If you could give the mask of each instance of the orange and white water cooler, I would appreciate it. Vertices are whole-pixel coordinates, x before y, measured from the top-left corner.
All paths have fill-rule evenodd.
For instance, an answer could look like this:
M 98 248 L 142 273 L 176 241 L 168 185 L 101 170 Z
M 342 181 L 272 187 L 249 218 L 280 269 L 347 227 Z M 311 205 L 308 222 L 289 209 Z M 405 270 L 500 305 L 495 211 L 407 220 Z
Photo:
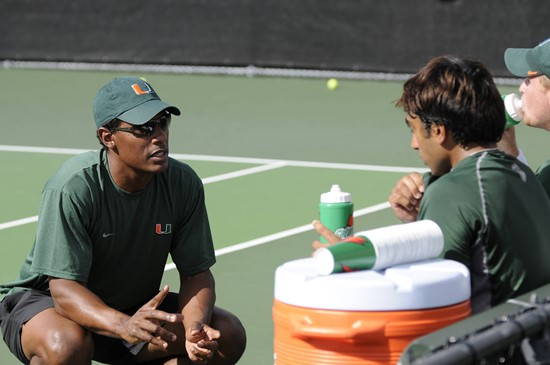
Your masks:
M 470 315 L 470 277 L 468 269 L 464 265 L 450 260 L 436 259 L 396 266 L 380 271 L 361 271 L 323 276 L 319 276 L 315 271 L 312 257 L 288 262 L 277 268 L 275 275 L 275 289 L 273 310 L 274 332 L 274 365 L 353 365 L 396 364 L 407 345 L 416 338 L 460 320 Z

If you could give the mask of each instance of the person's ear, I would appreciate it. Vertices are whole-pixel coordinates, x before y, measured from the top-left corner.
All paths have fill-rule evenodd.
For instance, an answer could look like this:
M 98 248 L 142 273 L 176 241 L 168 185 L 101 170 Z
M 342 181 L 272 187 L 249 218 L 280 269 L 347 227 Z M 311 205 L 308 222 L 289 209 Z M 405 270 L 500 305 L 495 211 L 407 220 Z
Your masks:
M 444 144 L 447 138 L 446 127 L 442 124 L 432 124 L 431 127 L 431 137 L 435 139 L 439 144 Z
M 105 146 L 111 149 L 115 146 L 115 142 L 113 137 L 113 133 L 108 129 L 104 127 L 100 127 L 97 132 L 98 133 L 98 137 Z

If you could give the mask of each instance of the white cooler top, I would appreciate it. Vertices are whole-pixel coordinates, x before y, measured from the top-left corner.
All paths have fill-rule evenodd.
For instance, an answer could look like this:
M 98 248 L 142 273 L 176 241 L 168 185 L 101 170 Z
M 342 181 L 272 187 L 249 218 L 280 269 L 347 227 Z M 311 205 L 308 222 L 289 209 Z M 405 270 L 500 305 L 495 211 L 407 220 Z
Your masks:
M 470 298 L 470 275 L 468 269 L 462 264 L 452 260 L 434 259 L 395 266 L 379 271 L 368 270 L 319 276 L 315 270 L 313 258 L 306 258 L 288 262 L 278 267 L 275 274 L 275 299 L 286 304 L 307 308 L 352 311 L 385 311 L 427 309 L 457 304 Z

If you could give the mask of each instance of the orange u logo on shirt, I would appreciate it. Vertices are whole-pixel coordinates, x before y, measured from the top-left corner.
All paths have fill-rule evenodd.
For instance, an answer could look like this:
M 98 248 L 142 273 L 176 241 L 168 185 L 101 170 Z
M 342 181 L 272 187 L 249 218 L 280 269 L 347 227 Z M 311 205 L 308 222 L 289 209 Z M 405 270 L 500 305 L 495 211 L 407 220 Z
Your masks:
M 156 224 L 155 233 L 160 235 L 163 234 L 170 234 L 171 232 L 171 224 L 166 224 L 164 230 L 163 229 L 161 224 Z

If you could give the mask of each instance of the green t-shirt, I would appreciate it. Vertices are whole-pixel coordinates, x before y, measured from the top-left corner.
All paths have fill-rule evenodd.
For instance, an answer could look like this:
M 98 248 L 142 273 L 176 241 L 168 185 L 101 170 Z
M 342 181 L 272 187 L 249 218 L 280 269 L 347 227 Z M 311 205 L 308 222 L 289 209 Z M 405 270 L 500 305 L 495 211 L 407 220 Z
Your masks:
M 442 256 L 465 264 L 470 269 L 472 285 L 472 305 L 474 314 L 550 282 L 550 266 L 547 261 L 550 256 L 550 201 L 530 169 L 516 159 L 496 150 L 489 150 L 476 153 L 464 159 L 449 172 L 428 184 L 421 202 L 418 219 L 431 219 L 440 225 L 444 236 L 444 250 Z
M 127 309 L 151 299 L 158 292 L 169 253 L 179 271 L 186 275 L 192 275 L 208 269 L 215 261 L 214 251 L 204 198 L 204 192 L 201 180 L 191 168 L 185 164 L 170 158 L 167 170 L 155 176 L 145 189 L 137 193 L 129 193 L 122 190 L 113 182 L 108 170 L 106 151 L 101 150 L 82 154 L 69 159 L 48 181 L 43 190 L 36 237 L 32 249 L 24 263 L 16 282 L 2 285 L 0 289 L 3 293 L 31 288 L 48 291 L 47 277 L 68 279 L 82 282 L 108 305 L 119 310 Z
M 535 174 L 549 197 L 550 197 L 550 160 L 548 160 L 536 170 Z

